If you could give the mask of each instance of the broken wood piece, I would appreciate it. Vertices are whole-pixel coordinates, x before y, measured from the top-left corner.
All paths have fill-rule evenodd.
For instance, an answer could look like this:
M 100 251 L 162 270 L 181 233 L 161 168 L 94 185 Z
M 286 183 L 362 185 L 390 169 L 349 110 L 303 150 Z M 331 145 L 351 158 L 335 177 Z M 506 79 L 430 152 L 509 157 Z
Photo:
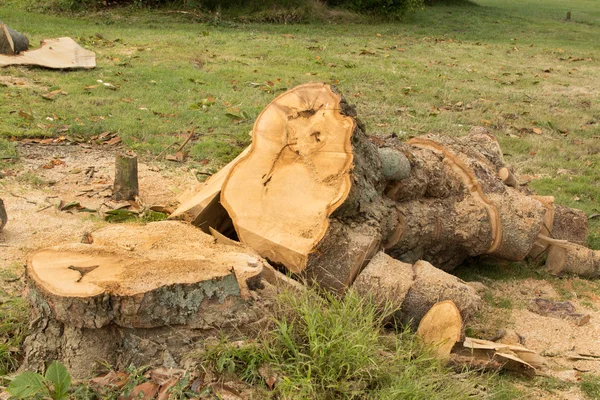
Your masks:
M 115 166 L 115 174 L 113 194 L 113 199 L 116 201 L 122 201 L 135 200 L 139 193 L 138 174 L 138 168 L 137 157 L 135 153 L 118 151 L 116 155 Z
M 493 357 L 493 359 L 498 361 L 502 365 L 504 369 L 524 375 L 530 377 L 534 377 L 536 374 L 536 370 L 533 366 L 516 356 L 508 353 L 496 352 Z
M 437 359 L 447 360 L 451 351 L 455 344 L 460 340 L 462 332 L 462 320 L 459 310 L 451 300 L 447 300 L 434 304 L 421 320 L 416 333 L 424 343 L 432 347 L 434 353 Z
M 502 368 L 523 374 L 530 377 L 536 375 L 536 368 L 527 361 L 521 358 L 521 356 L 532 361 L 541 368 L 546 364 L 545 359 L 533 351 L 522 346 L 508 345 L 475 338 L 466 337 L 463 343 L 463 349 L 458 351 L 458 355 L 463 356 L 470 356 L 481 361 L 489 360 L 498 363 Z
M 533 312 L 540 315 L 574 321 L 577 326 L 582 326 L 589 322 L 590 318 L 589 314 L 576 313 L 576 308 L 572 303 L 567 301 L 563 302 L 559 302 L 547 299 L 539 298 L 535 298 L 529 303 L 528 307 L 529 311 Z
M 241 247 L 242 245 L 240 242 L 233 240 L 222 234 L 216 230 L 211 227 L 209 227 L 209 231 L 211 235 L 215 238 L 215 242 L 219 244 L 238 247 Z
M 548 271 L 555 275 L 560 275 L 566 273 L 571 273 L 588 278 L 596 278 L 600 277 L 600 250 L 592 250 L 583 246 L 571 243 L 556 245 L 550 245 L 546 262 L 546 267 Z
M 226 177 L 233 166 L 248 153 L 249 147 L 242 152 L 235 159 L 190 192 L 186 193 L 180 197 L 181 204 L 169 217 L 169 219 L 182 220 L 189 222 L 202 229 L 205 233 L 210 233 L 210 227 L 221 233 L 227 235 L 234 233 L 233 226 L 228 214 L 221 204 L 220 199 L 221 190 Z
M 2 199 L 0 199 L 0 231 L 3 229 L 6 224 L 8 220 L 7 214 L 4 203 Z
M 514 187 L 518 187 L 518 183 L 513 174 L 507 167 L 503 167 L 498 170 L 498 177 L 508 186 Z
M 82 68 L 87 69 L 96 67 L 95 53 L 80 46 L 72 39 L 66 37 L 55 39 L 47 39 L 43 41 L 40 48 L 33 50 L 24 51 L 16 55 L 0 55 L 0 67 L 4 67 L 14 65 L 24 65 L 39 66 L 54 69 L 73 69 Z

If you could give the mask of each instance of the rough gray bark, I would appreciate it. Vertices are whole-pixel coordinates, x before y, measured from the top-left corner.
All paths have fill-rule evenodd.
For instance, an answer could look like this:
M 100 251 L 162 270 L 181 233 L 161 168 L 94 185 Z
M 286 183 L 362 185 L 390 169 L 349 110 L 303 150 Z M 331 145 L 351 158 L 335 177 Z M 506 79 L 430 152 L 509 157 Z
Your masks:
M 130 200 L 134 200 L 139 191 L 138 184 L 138 173 L 137 156 L 132 152 L 121 152 L 119 151 L 116 156 L 115 167 L 115 176 L 113 193 L 113 197 L 115 201 Z
M 29 46 L 29 41 L 27 37 L 23 34 L 5 25 L 0 21 L 0 54 L 8 54 L 6 55 L 16 54 L 28 50 Z M 4 31 L 1 27 L 2 25 L 6 26 L 6 31 L 10 37 L 10 41 L 13 43 L 10 49 L 3 46 L 2 44 L 3 42 L 1 36 L 5 35 Z M 8 41 L 5 42 L 8 43 Z
M 365 133 L 363 124 L 358 119 L 351 141 L 354 158 L 354 167 L 352 171 L 352 187 L 346 200 L 330 217 L 330 227 L 314 253 L 310 255 L 304 275 L 308 280 L 317 282 L 320 286 L 341 292 L 353 282 L 357 275 L 379 250 L 383 239 L 389 236 L 396 226 L 397 214 L 393 202 L 382 195 L 386 183 L 377 147 L 370 141 Z M 356 111 L 342 96 L 341 107 L 342 114 L 356 118 Z
M 1 231 L 6 224 L 8 219 L 6 211 L 3 200 L 1 198 L 0 201 L 0 229 Z

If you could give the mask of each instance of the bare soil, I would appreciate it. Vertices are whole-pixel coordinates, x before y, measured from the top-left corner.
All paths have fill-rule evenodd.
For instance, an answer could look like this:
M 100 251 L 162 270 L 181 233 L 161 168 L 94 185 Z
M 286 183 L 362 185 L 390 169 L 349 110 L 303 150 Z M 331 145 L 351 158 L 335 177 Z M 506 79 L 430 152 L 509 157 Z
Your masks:
M 20 160 L 16 165 L 0 165 L 0 171 L 4 176 L 0 181 L 0 197 L 4 200 L 9 218 L 8 224 L 0 234 L 0 272 L 7 270 L 19 274 L 23 271 L 28 254 L 41 248 L 58 244 L 79 242 L 87 232 L 92 232 L 106 225 L 95 212 L 61 211 L 56 206 L 61 200 L 66 203 L 76 201 L 86 208 L 97 210 L 110 199 L 114 167 L 115 148 L 74 145 L 47 145 L 30 144 L 19 146 Z M 527 305 L 533 298 L 540 297 L 559 300 L 564 298 L 564 293 L 558 293 L 554 285 L 544 280 L 533 279 L 515 280 L 508 281 L 492 281 L 484 282 L 494 298 L 509 298 L 514 306 L 500 312 L 505 318 L 506 324 L 498 327 L 507 330 L 503 340 L 517 341 L 547 357 L 548 363 L 545 373 L 564 382 L 577 382 L 582 372 L 600 374 L 600 297 L 589 292 L 582 299 L 573 288 L 570 300 L 576 307 L 577 312 L 591 314 L 590 322 L 580 327 L 571 321 L 538 315 L 528 310 Z M 178 195 L 198 183 L 192 170 L 184 164 L 167 164 L 142 160 L 139 165 L 139 177 L 140 197 L 146 204 L 174 206 Z M 564 390 L 555 390 L 551 393 L 540 389 L 538 398 L 571 399 L 584 399 L 577 385 Z M 568 358 L 579 354 L 596 355 L 598 360 L 575 360 Z M 582 280 L 578 278 L 565 278 L 562 285 L 568 289 Z M 488 307 L 483 313 L 498 313 L 498 308 Z M 529 383 L 524 382 L 523 386 L 532 387 Z M 94 167 L 93 176 L 88 172 Z

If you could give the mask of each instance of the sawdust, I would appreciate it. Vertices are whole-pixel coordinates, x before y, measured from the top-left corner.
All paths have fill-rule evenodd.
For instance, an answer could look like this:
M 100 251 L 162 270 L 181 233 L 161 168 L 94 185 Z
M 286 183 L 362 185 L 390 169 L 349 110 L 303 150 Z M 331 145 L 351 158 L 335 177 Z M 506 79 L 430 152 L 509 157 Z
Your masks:
M 15 167 L 6 168 L 4 172 L 7 176 L 0 180 L 0 197 L 4 200 L 9 220 L 3 231 L 0 232 L 0 269 L 12 268 L 16 265 L 25 265 L 27 255 L 38 249 L 59 244 L 79 242 L 85 233 L 94 231 L 106 225 L 106 223 L 94 217 L 95 213 L 71 213 L 57 210 L 56 204 L 61 200 L 65 202 L 78 201 L 81 205 L 91 209 L 97 209 L 101 204 L 110 199 L 114 167 L 114 150 L 88 149 L 78 146 L 63 145 L 57 146 L 28 145 L 19 147 L 20 161 Z M 165 168 L 140 162 L 139 168 L 140 198 L 147 204 L 167 204 L 173 201 L 177 194 L 196 182 L 191 173 L 185 173 L 172 167 Z M 60 160 L 51 168 L 43 168 L 53 160 Z M 95 173 L 89 178 L 85 171 L 93 167 Z
M 571 371 L 576 377 L 582 372 L 600 375 L 600 318 L 600 298 L 592 298 L 585 300 L 585 306 L 573 291 L 569 300 L 576 308 L 576 312 L 590 315 L 590 322 L 580 327 L 573 321 L 551 317 L 542 316 L 528 310 L 527 305 L 531 300 L 537 297 L 559 301 L 564 300 L 561 295 L 549 281 L 535 279 L 524 279 L 505 282 L 495 282 L 489 286 L 494 295 L 511 298 L 515 306 L 511 311 L 512 327 L 523 339 L 526 347 L 535 351 L 546 357 L 549 366 L 544 372 L 551 376 L 564 381 L 566 375 L 565 371 Z M 581 354 L 585 354 L 598 356 L 597 361 L 589 360 L 577 360 L 569 359 L 570 356 L 577 356 Z M 577 391 L 570 390 L 561 397 L 555 398 L 576 399 L 581 398 Z M 580 278 L 564 278 L 576 280 Z

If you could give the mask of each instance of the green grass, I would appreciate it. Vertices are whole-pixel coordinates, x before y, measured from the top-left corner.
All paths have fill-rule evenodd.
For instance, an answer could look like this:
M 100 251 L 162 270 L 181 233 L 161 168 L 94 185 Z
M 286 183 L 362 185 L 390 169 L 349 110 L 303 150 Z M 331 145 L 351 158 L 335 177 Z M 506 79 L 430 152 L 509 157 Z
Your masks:
M 600 398 L 600 377 L 593 375 L 589 374 L 585 374 L 582 378 L 581 389 L 584 394 L 590 399 L 596 399 Z
M 489 381 L 473 372 L 456 373 L 446 368 L 438 361 L 408 332 L 396 333 L 381 331 L 381 316 L 373 304 L 350 292 L 342 299 L 331 296 L 324 298 L 312 291 L 286 294 L 277 302 L 281 307 L 274 317 L 273 329 L 266 333 L 261 340 L 233 345 L 226 341 L 208 350 L 205 356 L 208 367 L 220 373 L 235 374 L 249 383 L 266 388 L 265 380 L 272 376 L 278 376 L 271 398 L 298 399 L 438 399 L 466 399 L 486 386 L 488 391 L 486 398 L 506 398 L 505 393 L 513 393 L 516 389 L 512 386 Z
M 3 19 L 28 34 L 33 44 L 47 37 L 70 36 L 97 53 L 98 68 L 90 71 L 55 72 L 41 69 L 7 68 L 2 73 L 22 80 L 23 85 L 7 85 L 0 103 L 0 138 L 53 137 L 65 136 L 73 140 L 86 140 L 106 131 L 120 134 L 125 144 L 142 155 L 154 156 L 172 143 L 181 143 L 192 128 L 197 132 L 189 146 L 191 161 L 223 165 L 249 144 L 253 120 L 267 103 L 283 90 L 308 81 L 335 83 L 356 107 L 370 134 L 397 134 L 404 138 L 432 131 L 452 135 L 465 134 L 472 125 L 487 125 L 498 137 L 510 164 L 535 179 L 529 185 L 540 194 L 557 196 L 557 201 L 592 213 L 599 208 L 600 188 L 600 105 L 598 101 L 600 73 L 599 49 L 600 13 L 593 0 L 578 0 L 567 3 L 558 0 L 514 1 L 495 0 L 459 1 L 429 7 L 396 23 L 340 24 L 310 24 L 280 25 L 232 23 L 216 18 L 203 23 L 191 15 L 125 8 L 70 16 L 27 12 L 19 2 L 3 0 Z M 600 219 L 591 222 L 590 246 L 600 249 Z M 46 99 L 42 95 L 59 88 L 68 94 Z M 563 21 L 568 7 L 572 12 L 572 22 Z M 113 84 L 117 90 L 108 89 L 103 83 Z
M 0 289 L 0 377 L 4 375 L 15 371 L 19 365 L 21 360 L 22 352 L 21 346 L 28 331 L 28 317 L 30 313 L 30 308 L 27 301 L 18 297 L 8 296 L 4 291 Z

